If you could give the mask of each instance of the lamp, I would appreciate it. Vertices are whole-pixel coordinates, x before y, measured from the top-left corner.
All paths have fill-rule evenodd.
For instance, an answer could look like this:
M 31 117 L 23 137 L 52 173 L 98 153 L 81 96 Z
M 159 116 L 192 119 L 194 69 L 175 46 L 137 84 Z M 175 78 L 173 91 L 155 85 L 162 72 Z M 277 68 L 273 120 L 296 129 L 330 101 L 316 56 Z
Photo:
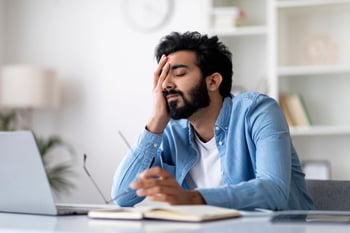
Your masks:
M 58 107 L 58 84 L 55 71 L 50 69 L 46 69 L 29 65 L 7 65 L 2 68 L 0 88 L 0 106 L 5 108 L 20 109 L 28 109 L 53 108 Z
M 36 109 L 58 108 L 59 102 L 59 84 L 54 70 L 44 68 L 31 65 L 7 65 L 2 67 L 1 71 L 0 88 L 0 108 L 15 110 L 18 114 L 21 110 L 27 112 Z

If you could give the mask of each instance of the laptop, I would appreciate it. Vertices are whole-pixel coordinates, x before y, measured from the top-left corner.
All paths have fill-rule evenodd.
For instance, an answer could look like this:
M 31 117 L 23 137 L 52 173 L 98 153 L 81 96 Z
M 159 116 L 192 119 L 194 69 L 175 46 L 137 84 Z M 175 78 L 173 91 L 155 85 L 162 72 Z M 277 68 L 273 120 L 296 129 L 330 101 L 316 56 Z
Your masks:
M 4 131 L 0 133 L 0 212 L 21 213 L 49 215 L 60 215 L 87 214 L 89 210 L 99 208 L 93 205 L 86 205 L 74 204 L 72 205 L 56 204 L 52 192 L 36 142 L 34 135 L 31 131 Z

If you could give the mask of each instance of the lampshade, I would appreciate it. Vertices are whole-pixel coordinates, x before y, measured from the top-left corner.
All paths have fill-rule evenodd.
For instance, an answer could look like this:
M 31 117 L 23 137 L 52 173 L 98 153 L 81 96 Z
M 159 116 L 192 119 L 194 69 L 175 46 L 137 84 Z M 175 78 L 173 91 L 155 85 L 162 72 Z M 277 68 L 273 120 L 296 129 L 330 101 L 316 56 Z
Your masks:
M 54 70 L 28 65 L 6 65 L 1 69 L 0 90 L 0 107 L 5 108 L 23 109 L 24 108 L 36 109 L 41 108 L 54 108 L 58 107 L 59 101 L 59 84 Z

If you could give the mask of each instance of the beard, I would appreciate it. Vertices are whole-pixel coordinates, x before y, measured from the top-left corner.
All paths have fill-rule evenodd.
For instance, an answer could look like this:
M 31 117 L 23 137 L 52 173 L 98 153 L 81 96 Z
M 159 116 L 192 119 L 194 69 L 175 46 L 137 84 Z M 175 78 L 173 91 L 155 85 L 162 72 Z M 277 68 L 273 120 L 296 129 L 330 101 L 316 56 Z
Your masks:
M 178 104 L 179 100 L 168 102 L 168 110 L 171 118 L 176 120 L 179 119 L 186 119 L 192 115 L 194 113 L 201 108 L 207 107 L 209 105 L 210 101 L 209 95 L 208 92 L 206 85 L 205 79 L 201 79 L 201 81 L 193 88 L 189 91 L 190 99 L 186 99 L 184 96 L 183 92 L 176 90 L 174 90 L 164 91 L 163 94 L 165 97 L 170 94 L 178 94 L 183 100 L 183 106 L 179 107 L 178 108 Z

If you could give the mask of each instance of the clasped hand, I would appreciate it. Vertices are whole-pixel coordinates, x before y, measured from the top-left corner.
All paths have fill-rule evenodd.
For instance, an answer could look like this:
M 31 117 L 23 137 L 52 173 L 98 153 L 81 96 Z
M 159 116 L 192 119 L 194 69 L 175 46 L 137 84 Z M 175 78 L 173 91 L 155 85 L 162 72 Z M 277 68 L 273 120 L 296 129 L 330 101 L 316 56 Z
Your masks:
M 131 184 L 130 187 L 135 190 L 137 195 L 139 196 L 148 198 L 149 200 L 156 201 L 165 202 L 171 205 L 199 204 L 205 204 L 204 200 L 199 192 L 195 190 L 186 190 L 181 187 L 173 176 L 169 173 L 163 169 L 159 167 L 153 167 L 146 170 L 139 174 L 136 181 Z

